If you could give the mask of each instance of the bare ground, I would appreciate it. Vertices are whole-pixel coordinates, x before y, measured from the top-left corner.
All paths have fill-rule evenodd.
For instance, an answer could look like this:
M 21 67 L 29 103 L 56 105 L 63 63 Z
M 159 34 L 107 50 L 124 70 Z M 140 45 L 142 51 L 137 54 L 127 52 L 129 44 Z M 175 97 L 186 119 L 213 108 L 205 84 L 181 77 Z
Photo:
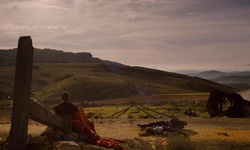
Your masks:
M 219 149 L 217 150 L 226 149 L 243 149 L 250 150 L 250 118 L 237 118 L 239 119 L 231 118 L 187 118 L 183 119 L 180 119 L 188 122 L 188 124 L 183 131 L 189 135 L 191 142 L 195 144 L 198 149 Z M 145 141 L 154 141 L 163 137 L 155 136 L 139 136 L 139 127 L 136 126 L 137 124 L 146 123 L 157 121 L 167 120 L 169 118 L 155 119 L 120 119 L 101 119 L 93 120 L 95 124 L 97 132 L 101 137 L 105 137 L 126 140 L 130 140 L 141 139 Z M 34 121 L 30 121 L 29 126 L 29 133 L 33 136 L 37 136 L 47 127 Z M 8 135 L 10 127 L 10 121 L 0 121 L 0 141 L 5 141 Z

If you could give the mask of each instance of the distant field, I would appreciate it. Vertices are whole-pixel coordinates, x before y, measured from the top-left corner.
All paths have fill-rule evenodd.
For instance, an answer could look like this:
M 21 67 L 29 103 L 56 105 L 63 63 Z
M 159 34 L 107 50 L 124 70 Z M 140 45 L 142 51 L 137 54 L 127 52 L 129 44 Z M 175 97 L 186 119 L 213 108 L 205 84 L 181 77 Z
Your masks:
M 137 96 L 129 97 L 125 98 L 113 99 L 108 100 L 94 101 L 94 103 L 100 104 L 104 104 L 111 105 L 109 104 L 129 103 L 132 101 L 136 102 L 137 103 L 141 103 L 145 104 L 156 103 L 165 102 L 163 103 L 176 102 L 193 102 L 197 101 L 202 102 L 206 102 L 208 99 L 209 93 L 182 93 L 178 94 L 159 94 L 155 95 Z
M 186 115 L 184 112 L 189 109 L 195 112 L 198 117 L 209 117 L 209 116 L 205 109 L 205 104 L 207 100 L 209 93 L 184 93 L 182 94 L 166 94 L 147 96 L 140 96 L 117 99 L 107 100 L 96 101 L 90 102 L 84 106 L 83 107 L 86 113 L 89 118 L 106 118 L 131 106 L 128 110 L 119 116 L 119 118 L 136 118 L 134 119 L 143 118 L 152 118 L 145 113 L 148 113 L 157 118 L 161 117 L 172 116 L 183 118 L 184 117 L 189 117 L 189 115 Z M 134 106 L 138 104 L 148 108 L 153 110 L 153 111 L 142 108 L 141 110 Z M 116 118 L 117 114 L 112 118 Z M 78 105 L 82 105 L 79 102 Z M 165 116 L 161 114 L 167 115 Z
M 182 118 L 185 117 L 190 117 L 183 113 L 189 109 L 194 110 L 198 117 L 209 117 L 205 109 L 205 104 L 208 98 L 209 93 L 184 93 L 182 94 L 164 94 L 148 96 L 138 96 L 118 99 L 106 100 L 97 101 L 89 102 L 87 106 L 83 106 L 86 113 L 89 118 L 106 118 L 117 112 L 121 111 L 127 108 L 131 105 L 131 102 L 135 102 L 135 104 L 139 104 L 144 106 L 148 108 L 167 115 L 168 116 L 173 116 Z M 11 115 L 11 100 L 0 100 L 0 116 L 1 120 L 10 121 Z M 134 119 L 143 118 L 147 118 L 148 116 L 146 113 L 133 106 L 127 111 L 118 118 L 136 118 Z M 149 110 L 143 110 L 149 113 L 158 118 L 161 117 L 167 117 L 159 114 Z M 43 105 L 43 106 L 49 109 L 55 105 Z M 180 110 L 170 110 L 171 108 L 175 109 L 177 108 Z M 75 104 L 82 105 L 81 103 L 77 103 Z M 88 107 L 93 106 L 95 107 Z

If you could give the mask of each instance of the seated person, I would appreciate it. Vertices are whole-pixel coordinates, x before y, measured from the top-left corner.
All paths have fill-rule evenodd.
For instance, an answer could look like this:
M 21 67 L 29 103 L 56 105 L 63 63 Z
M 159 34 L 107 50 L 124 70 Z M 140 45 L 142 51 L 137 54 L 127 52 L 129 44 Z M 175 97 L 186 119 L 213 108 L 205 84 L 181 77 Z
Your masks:
M 87 135 L 88 138 L 90 143 L 105 147 L 110 147 L 108 148 L 114 147 L 117 149 L 123 149 L 120 145 L 119 141 L 120 142 L 124 142 L 122 141 L 109 138 L 108 139 L 104 138 L 100 138 L 100 137 L 96 132 L 93 123 L 89 121 L 84 112 L 82 108 L 78 108 L 73 104 L 70 101 L 70 95 L 68 92 L 64 91 L 61 95 L 63 101 L 59 104 L 57 106 L 53 107 L 53 109 L 55 112 L 55 114 L 63 118 L 66 116 L 71 116 L 72 120 L 72 129 L 73 131 L 83 135 Z
M 59 104 L 52 108 L 55 112 L 55 114 L 63 118 L 66 116 L 71 116 L 72 118 L 72 130 L 83 135 L 87 135 L 89 138 L 91 143 L 94 143 L 100 138 L 98 134 L 96 134 L 93 123 L 89 121 L 84 112 L 82 108 L 79 108 L 70 102 L 70 95 L 68 92 L 64 91 L 61 95 L 63 101 Z
M 65 115 L 69 115 L 73 116 L 74 113 L 78 111 L 78 109 L 75 105 L 70 102 L 70 96 L 68 92 L 64 91 L 65 92 L 62 92 L 61 96 L 63 101 L 61 101 L 63 102 L 57 105 L 58 106 L 53 107 L 53 109 L 55 112 L 55 114 L 63 118 Z

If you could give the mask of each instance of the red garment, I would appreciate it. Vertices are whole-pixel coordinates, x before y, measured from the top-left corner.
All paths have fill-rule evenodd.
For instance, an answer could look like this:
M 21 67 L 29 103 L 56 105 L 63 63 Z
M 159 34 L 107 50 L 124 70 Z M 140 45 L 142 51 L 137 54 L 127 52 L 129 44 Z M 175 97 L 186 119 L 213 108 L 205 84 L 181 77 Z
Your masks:
M 77 112 L 76 110 L 73 114 L 72 119 L 72 130 L 79 133 L 83 135 L 87 135 L 89 137 L 90 143 L 105 147 L 119 149 L 123 150 L 124 149 L 120 146 L 120 142 L 125 142 L 123 141 L 117 140 L 109 138 L 102 138 L 97 134 L 95 130 L 94 125 L 93 123 L 89 121 L 84 112 L 82 108 L 79 108 Z
M 118 150 L 123 150 L 123 149 L 120 145 L 121 141 L 123 144 L 125 141 L 118 140 L 110 138 L 99 138 L 101 139 L 97 140 L 95 144 L 101 146 L 111 148 L 120 149 Z

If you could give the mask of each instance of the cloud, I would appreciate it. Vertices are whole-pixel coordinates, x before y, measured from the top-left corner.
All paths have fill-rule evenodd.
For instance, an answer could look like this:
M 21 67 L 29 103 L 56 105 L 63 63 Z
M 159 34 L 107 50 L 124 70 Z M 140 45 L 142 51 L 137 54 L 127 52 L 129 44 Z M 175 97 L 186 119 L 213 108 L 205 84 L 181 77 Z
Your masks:
M 231 2 L 237 5 L 242 7 L 249 6 L 250 5 L 250 1 L 248 0 L 230 0 Z
M 131 65 L 136 64 L 145 64 L 153 66 L 163 66 L 167 64 L 185 64 L 187 61 L 194 64 L 202 62 L 206 63 L 224 61 L 228 63 L 232 59 L 236 62 L 245 61 L 249 59 L 250 33 L 249 27 L 250 23 L 250 6 L 248 0 L 178 0 L 90 0 L 56 0 L 52 1 L 48 0 L 24 0 L 20 1 L 14 0 L 4 0 L 0 2 L 0 30 L 3 36 L 0 39 L 0 46 L 3 48 L 11 48 L 16 45 L 17 38 L 21 35 L 31 35 L 36 47 L 44 48 L 42 47 L 61 49 L 69 51 L 90 51 L 93 55 L 104 59 L 108 59 Z M 235 58 L 232 56 L 238 56 L 239 58 Z

